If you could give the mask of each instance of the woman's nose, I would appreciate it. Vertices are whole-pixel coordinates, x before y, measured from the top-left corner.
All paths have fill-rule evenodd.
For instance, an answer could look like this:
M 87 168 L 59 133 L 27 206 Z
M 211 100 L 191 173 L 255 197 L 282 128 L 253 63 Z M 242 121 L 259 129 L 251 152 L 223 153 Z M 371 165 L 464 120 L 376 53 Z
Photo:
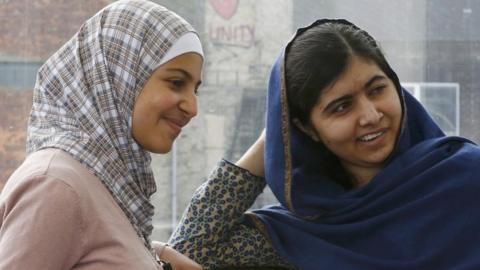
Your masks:
M 369 101 L 366 101 L 362 103 L 361 113 L 359 121 L 360 125 L 363 126 L 374 124 L 377 124 L 382 119 L 383 115 L 384 114 L 380 111 L 379 111 L 377 107 L 373 102 Z
M 197 96 L 193 93 L 188 93 L 184 95 L 180 103 L 180 109 L 190 118 L 192 118 L 197 115 L 198 111 L 197 110 Z

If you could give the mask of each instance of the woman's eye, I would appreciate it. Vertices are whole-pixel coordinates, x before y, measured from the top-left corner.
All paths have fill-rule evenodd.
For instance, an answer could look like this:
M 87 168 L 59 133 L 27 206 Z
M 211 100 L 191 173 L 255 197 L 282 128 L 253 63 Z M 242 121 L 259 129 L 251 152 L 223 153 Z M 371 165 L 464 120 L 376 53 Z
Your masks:
M 386 87 L 386 85 L 379 85 L 381 86 L 377 86 L 370 90 L 370 94 L 377 95 L 375 94 L 380 94 Z
M 184 85 L 184 81 L 180 80 L 170 80 L 169 82 L 173 88 L 177 89 L 182 87 Z
M 344 112 L 348 109 L 349 105 L 349 103 L 342 103 L 338 105 L 334 108 L 333 112 L 336 113 L 340 113 Z

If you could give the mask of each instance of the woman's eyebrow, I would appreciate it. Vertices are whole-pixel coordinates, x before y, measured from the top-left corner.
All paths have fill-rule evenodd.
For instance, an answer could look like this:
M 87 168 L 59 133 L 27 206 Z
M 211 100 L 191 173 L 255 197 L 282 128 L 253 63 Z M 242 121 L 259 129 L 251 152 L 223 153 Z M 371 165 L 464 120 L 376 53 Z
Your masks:
M 369 88 L 375 81 L 387 79 L 388 78 L 384 75 L 374 75 L 371 79 L 364 84 L 364 88 Z
M 191 80 L 193 79 L 191 74 L 185 70 L 180 68 L 170 68 L 166 69 L 166 71 L 171 72 L 178 72 L 182 74 L 184 76 Z
M 180 73 L 189 80 L 193 80 L 193 76 L 188 72 L 186 70 L 179 68 L 168 68 L 167 71 L 172 72 L 178 72 Z M 196 85 L 197 88 L 202 82 L 203 81 L 199 80 Z
M 324 111 L 328 111 L 332 108 L 337 104 L 346 100 L 352 99 L 354 95 L 352 94 L 349 94 L 342 96 L 335 99 L 331 101 L 327 104 L 323 110 Z M 372 84 L 376 82 L 376 81 L 388 79 L 387 78 L 385 75 L 375 75 L 367 81 L 364 85 L 364 88 L 369 88 Z
M 353 98 L 354 95 L 352 94 L 346 94 L 346 95 L 339 97 L 331 101 L 327 104 L 323 110 L 325 112 L 326 112 L 332 109 L 336 104 L 346 101 L 344 100 L 349 100 Z

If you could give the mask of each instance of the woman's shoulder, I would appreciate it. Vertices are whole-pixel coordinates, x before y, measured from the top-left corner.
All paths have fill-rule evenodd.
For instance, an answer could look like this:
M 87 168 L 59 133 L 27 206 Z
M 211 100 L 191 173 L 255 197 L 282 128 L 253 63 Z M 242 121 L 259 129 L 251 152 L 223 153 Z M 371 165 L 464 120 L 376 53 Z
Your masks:
M 39 188 L 49 190 L 49 195 L 53 196 L 55 191 L 62 192 L 66 189 L 79 195 L 87 191 L 85 185 L 91 182 L 99 182 L 97 181 L 85 181 L 88 179 L 96 177 L 89 172 L 87 168 L 77 161 L 69 154 L 64 151 L 59 149 L 50 148 L 38 151 L 28 155 L 24 161 L 10 177 L 2 190 L 1 197 L 9 196 L 13 193 L 24 194 Z
M 78 192 L 73 185 L 61 178 L 63 172 L 52 164 L 57 162 L 59 150 L 42 150 L 27 157 L 24 162 L 10 177 L 5 187 L 0 194 L 0 244 L 0 250 L 4 247 L 10 247 L 8 251 L 0 252 L 0 257 L 9 259 L 0 263 L 0 269 L 4 265 L 9 266 L 16 265 L 23 270 L 25 265 L 42 261 L 34 268 L 43 269 L 52 269 L 52 265 L 60 260 L 73 264 L 76 259 L 82 255 L 85 245 L 86 212 L 82 205 L 82 200 Z M 56 256 L 49 256 L 53 251 Z M 19 259 L 23 263 L 19 266 Z
M 23 163 L 11 176 L 0 194 L 0 226 L 8 226 L 2 221 L 14 219 L 20 221 L 29 219 L 29 216 L 36 216 L 39 225 L 45 219 L 55 220 L 55 218 L 66 216 L 70 214 L 75 216 L 79 214 L 80 197 L 76 189 L 57 172 L 58 169 L 51 170 L 51 164 L 55 162 L 56 156 L 60 150 L 47 150 L 32 154 L 27 157 Z

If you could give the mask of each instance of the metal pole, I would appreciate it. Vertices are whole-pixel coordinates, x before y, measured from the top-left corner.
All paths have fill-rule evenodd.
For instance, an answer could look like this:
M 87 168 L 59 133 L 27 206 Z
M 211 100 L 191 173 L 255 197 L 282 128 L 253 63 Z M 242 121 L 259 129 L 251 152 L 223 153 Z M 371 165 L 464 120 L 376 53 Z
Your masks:
M 177 151 L 176 142 L 174 142 L 172 148 L 172 154 L 171 175 L 171 222 L 172 230 L 174 230 L 177 224 Z

